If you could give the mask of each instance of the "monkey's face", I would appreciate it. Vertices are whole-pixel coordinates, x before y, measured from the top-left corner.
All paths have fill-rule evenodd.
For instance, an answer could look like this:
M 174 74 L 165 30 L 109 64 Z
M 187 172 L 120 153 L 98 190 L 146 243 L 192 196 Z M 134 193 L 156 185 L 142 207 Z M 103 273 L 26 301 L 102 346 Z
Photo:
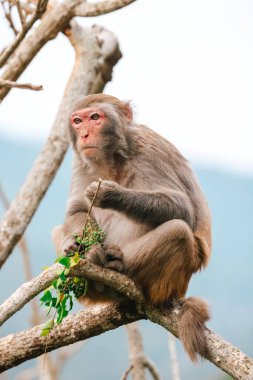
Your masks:
M 71 116 L 71 124 L 73 129 L 76 136 L 76 148 L 79 153 L 83 153 L 86 157 L 91 158 L 96 157 L 101 143 L 101 130 L 104 126 L 106 121 L 106 116 L 104 112 L 100 109 L 93 107 L 81 109 L 74 112 Z

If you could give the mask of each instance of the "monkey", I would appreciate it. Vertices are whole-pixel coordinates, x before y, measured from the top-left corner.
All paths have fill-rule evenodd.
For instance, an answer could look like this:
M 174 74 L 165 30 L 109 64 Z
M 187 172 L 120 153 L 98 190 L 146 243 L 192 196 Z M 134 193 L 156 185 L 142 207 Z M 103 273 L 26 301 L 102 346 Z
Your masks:
M 87 211 L 96 191 L 99 177 L 103 179 L 91 213 L 98 224 L 107 234 L 103 243 L 92 247 L 86 254 L 87 259 L 96 264 L 125 274 L 131 278 L 151 305 L 166 308 L 176 300 L 180 301 L 181 309 L 178 326 L 179 336 L 187 353 L 193 361 L 197 361 L 197 354 L 204 355 L 207 350 L 204 332 L 205 323 L 209 318 L 209 309 L 204 301 L 196 297 L 185 298 L 186 293 L 192 274 L 207 266 L 211 253 L 211 217 L 206 199 L 188 162 L 174 145 L 151 129 L 134 121 L 132 109 L 129 102 L 122 101 L 110 95 L 102 94 L 93 94 L 85 97 L 75 104 L 70 120 L 69 134 L 73 149 L 74 158 L 70 192 L 64 224 L 55 228 L 52 233 L 56 251 L 67 253 L 76 248 L 73 235 L 82 229 Z M 89 289 L 85 302 L 104 302 L 114 295 L 106 294 L 104 284 L 96 284 Z

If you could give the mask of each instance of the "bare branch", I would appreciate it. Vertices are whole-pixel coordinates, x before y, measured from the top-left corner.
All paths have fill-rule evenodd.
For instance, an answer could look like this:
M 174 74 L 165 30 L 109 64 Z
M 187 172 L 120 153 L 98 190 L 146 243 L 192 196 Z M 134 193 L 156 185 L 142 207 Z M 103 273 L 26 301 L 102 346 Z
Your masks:
M 56 37 L 58 33 L 65 30 L 68 26 L 72 18 L 78 13 L 76 10 L 80 6 L 87 6 L 82 0 L 64 0 L 54 6 L 53 6 L 51 10 L 45 14 L 40 23 L 22 42 L 22 43 L 15 51 L 11 61 L 6 65 L 6 69 L 2 75 L 2 80 L 7 80 L 16 81 L 43 46 L 50 40 Z M 123 7 L 131 3 L 136 0 L 113 0 L 98 3 L 96 4 L 89 4 L 90 8 L 89 9 L 85 8 L 87 12 L 87 16 L 93 16 L 110 12 Z M 10 90 L 5 88 L 0 90 L 0 101 L 3 100 Z
M 175 340 L 174 336 L 172 334 L 168 333 L 168 346 L 170 355 L 170 359 L 172 376 L 172 380 L 180 380 L 180 376 L 179 367 L 177 356 Z
M 16 5 L 18 12 L 20 20 L 22 27 L 23 29 L 25 25 L 25 18 L 24 16 L 22 7 L 19 1 L 20 0 L 15 0 Z
M 12 19 L 12 13 L 11 15 L 12 8 L 12 4 L 11 6 L 10 2 L 7 2 L 8 8 L 8 10 L 5 6 L 6 1 L 2 0 L 1 1 L 1 2 L 5 17 L 8 22 L 10 27 L 13 31 L 16 36 L 18 34 L 18 30 L 16 28 L 14 23 Z
M 121 379 L 122 380 L 127 380 L 127 379 L 129 375 L 132 371 L 133 369 L 133 365 L 130 365 L 122 376 Z
M 25 37 L 28 32 L 32 27 L 35 22 L 42 16 L 45 11 L 47 7 L 48 0 L 39 0 L 35 11 L 33 15 L 27 23 L 23 25 L 23 29 L 22 30 L 17 36 L 13 43 L 8 47 L 4 50 L 0 57 L 0 68 L 6 63 L 8 59 L 18 46 Z
M 36 91 L 40 91 L 43 90 L 43 86 L 39 85 L 40 86 L 36 86 L 28 83 L 22 83 L 22 84 L 6 80 L 0 80 L 0 88 L 12 88 L 27 89 Z
M 141 313 L 136 312 L 117 304 L 107 306 L 90 308 L 88 310 L 82 311 L 69 317 L 66 317 L 60 325 L 53 329 L 49 335 L 45 337 L 40 336 L 42 328 L 42 325 L 16 334 L 10 335 L 4 338 L 0 339 L 0 372 L 12 367 L 27 360 L 41 355 L 45 350 L 45 345 L 47 341 L 47 353 L 57 348 L 71 344 L 103 333 L 116 328 L 126 323 L 133 322 L 141 317 Z
M 6 80 L 16 81 L 30 63 L 35 56 L 48 41 L 56 37 L 58 33 L 66 28 L 73 16 L 73 9 L 81 0 L 65 0 L 51 9 L 50 12 L 46 13 L 37 27 L 24 39 L 19 47 L 15 51 L 12 58 L 8 63 L 4 72 L 1 76 L 1 79 Z M 3 100 L 8 93 L 10 89 L 0 89 L 0 101 Z
M 118 10 L 131 4 L 137 0 L 106 0 L 96 3 L 88 3 L 86 2 L 82 3 L 75 8 L 75 15 L 78 16 L 89 17 L 93 17 L 102 15 Z
M 125 373 L 122 378 L 126 379 L 129 373 L 131 372 L 133 380 L 146 380 L 145 371 L 145 367 L 149 370 L 154 380 L 161 380 L 158 372 L 154 365 L 150 360 L 145 354 L 143 345 L 142 338 L 137 322 L 135 322 L 126 326 L 128 335 L 129 349 L 129 353 L 130 365 L 128 369 Z
M 145 357 L 142 339 L 137 322 L 134 323 L 126 325 L 126 328 L 128 335 L 129 352 L 130 366 L 132 366 L 131 372 L 132 378 L 134 380 L 145 380 L 145 376 L 144 357 Z
M 55 175 L 63 159 L 69 144 L 67 134 L 67 128 L 71 111 L 74 103 L 81 97 L 90 93 L 102 92 L 104 86 L 111 78 L 112 71 L 113 67 L 117 62 L 121 55 L 117 41 L 114 35 L 105 29 L 98 27 L 84 29 L 80 27 L 75 23 L 71 23 L 72 27 L 69 31 L 69 37 L 75 49 L 77 57 L 76 62 L 69 81 L 55 121 L 53 125 L 47 141 L 36 161 L 27 179 L 16 198 L 3 218 L 0 228 L 0 267 L 1 267 L 24 232 L 39 204 Z
M 148 360 L 144 360 L 144 367 L 148 369 L 151 375 L 154 380 L 160 380 L 160 376 L 154 364 L 155 363 L 152 363 L 150 359 L 146 359 Z

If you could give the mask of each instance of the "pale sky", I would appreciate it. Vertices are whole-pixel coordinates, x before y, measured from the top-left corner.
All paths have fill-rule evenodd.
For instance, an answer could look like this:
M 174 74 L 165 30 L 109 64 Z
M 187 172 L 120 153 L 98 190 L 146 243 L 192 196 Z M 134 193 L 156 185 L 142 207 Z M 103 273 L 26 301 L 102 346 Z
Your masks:
M 174 143 L 189 160 L 200 164 L 253 174 L 253 2 L 249 0 L 138 0 L 136 3 L 112 14 L 90 19 L 77 19 L 84 25 L 101 24 L 114 32 L 119 39 L 123 57 L 114 70 L 113 81 L 107 85 L 105 92 L 125 100 L 131 99 L 135 107 L 136 119 L 152 128 Z M 44 85 L 44 92 L 35 92 L 20 90 L 13 90 L 0 106 L 0 137 L 8 135 L 16 139 L 45 140 L 53 121 L 74 60 L 73 50 L 66 38 L 60 35 L 55 41 L 49 42 L 18 81 Z M 5 44 L 12 35 L 4 25 L 0 14 L 0 48 Z

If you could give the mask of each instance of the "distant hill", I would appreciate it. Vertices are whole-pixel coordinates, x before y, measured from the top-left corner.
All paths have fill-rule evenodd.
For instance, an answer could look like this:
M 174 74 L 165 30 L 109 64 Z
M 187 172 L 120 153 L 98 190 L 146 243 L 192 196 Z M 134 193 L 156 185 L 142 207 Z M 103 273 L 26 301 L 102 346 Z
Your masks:
M 213 258 L 207 270 L 195 276 L 192 280 L 188 294 L 203 297 L 211 304 L 212 318 L 209 326 L 226 339 L 253 357 L 252 335 L 253 331 L 253 304 L 252 300 L 253 284 L 253 178 L 240 176 L 207 168 L 194 167 L 208 199 L 213 219 Z M 127 344 L 125 331 L 121 328 L 88 341 L 82 350 L 68 362 L 61 377 L 62 380 L 67 380 L 70 376 L 76 380 L 87 379 L 98 380 L 103 379 L 118 380 L 127 366 Z M 26 233 L 32 259 L 33 273 L 38 274 L 43 266 L 53 264 L 54 256 L 50 235 L 51 228 L 63 221 L 71 171 L 71 156 L 69 152 L 61 168 Z M 1 139 L 0 144 L 0 181 L 10 199 L 14 198 L 30 169 L 40 149 L 39 145 Z M 141 322 L 146 350 L 159 369 L 163 377 L 168 379 L 170 367 L 167 346 L 167 334 L 162 328 L 147 322 Z M 19 251 L 17 248 L 2 270 L 0 276 L 0 303 L 23 282 L 22 264 Z M 204 363 L 197 367 L 191 364 L 178 343 L 180 365 L 183 379 L 221 379 L 223 374 L 212 365 Z M 1 336 L 29 327 L 29 305 L 8 322 L 1 330 Z M 31 367 L 31 361 L 9 371 L 10 379 L 23 368 Z M 1 205 L 0 212 L 5 213 Z

